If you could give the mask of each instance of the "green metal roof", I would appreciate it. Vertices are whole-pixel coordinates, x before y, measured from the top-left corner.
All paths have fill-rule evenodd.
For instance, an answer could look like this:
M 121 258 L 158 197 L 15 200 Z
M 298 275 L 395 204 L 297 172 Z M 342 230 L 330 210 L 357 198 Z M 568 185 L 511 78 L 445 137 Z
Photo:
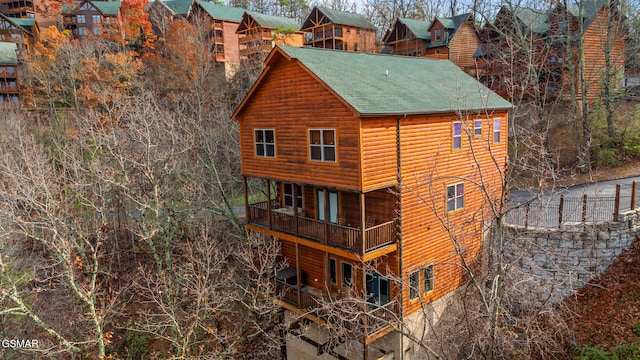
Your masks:
M 15 23 L 17 25 L 25 27 L 33 27 L 35 24 L 35 19 L 23 18 L 11 18 L 11 21 Z
M 516 17 L 526 26 L 534 33 L 543 34 L 549 30 L 549 25 L 547 22 L 549 16 L 549 12 L 527 8 L 517 7 L 512 10 Z
M 406 18 L 399 18 L 397 21 L 405 25 L 417 38 L 425 40 L 430 40 L 431 34 L 429 30 L 431 26 L 431 22 L 412 19 Z
M 168 8 L 175 14 L 184 16 L 188 15 L 190 9 L 193 2 L 193 0 L 171 0 L 167 1 L 163 1 L 163 4 Z
M 607 2 L 606 0 L 584 0 L 582 4 L 582 10 L 585 27 L 585 30 L 595 18 L 600 10 Z M 579 17 L 580 9 L 579 5 L 575 3 L 567 4 L 567 11 L 577 18 Z
M 260 26 L 265 27 L 274 28 L 278 27 L 291 28 L 296 30 L 296 31 L 300 30 L 300 25 L 294 19 L 267 15 L 260 13 L 246 10 L 245 13 L 253 18 Z
M 226 20 L 236 22 L 241 22 L 243 15 L 246 10 L 242 8 L 232 7 L 221 5 L 216 4 L 212 2 L 196 0 L 197 2 L 212 18 Z
M 463 14 L 448 18 L 442 18 L 438 17 L 437 20 L 442 23 L 445 29 L 445 33 L 443 35 L 443 40 L 439 42 L 435 43 L 430 43 L 426 46 L 429 48 L 444 46 L 448 45 L 449 42 L 453 37 L 462 24 L 472 15 L 468 13 Z
M 361 115 L 422 114 L 444 112 L 492 109 L 510 109 L 511 104 L 464 72 L 450 61 L 411 57 L 340 51 L 316 48 L 305 48 L 278 46 L 274 51 L 281 50 L 290 57 L 296 59 L 356 110 Z
M 121 2 L 117 1 L 87 1 L 89 2 L 93 5 L 105 15 L 111 15 L 116 16 L 119 14 L 119 10 L 121 5 Z
M 9 64 L 16 65 L 18 64 L 17 53 L 16 54 L 17 48 L 17 44 L 10 42 L 0 42 L 0 64 Z
M 335 10 L 328 8 L 316 6 L 311 12 L 309 18 L 314 14 L 316 10 L 323 14 L 328 18 L 329 22 L 337 24 L 354 26 L 365 29 L 371 29 L 376 30 L 376 28 L 365 16 L 358 14 Z M 305 29 L 313 27 L 313 25 L 308 17 L 301 29 Z

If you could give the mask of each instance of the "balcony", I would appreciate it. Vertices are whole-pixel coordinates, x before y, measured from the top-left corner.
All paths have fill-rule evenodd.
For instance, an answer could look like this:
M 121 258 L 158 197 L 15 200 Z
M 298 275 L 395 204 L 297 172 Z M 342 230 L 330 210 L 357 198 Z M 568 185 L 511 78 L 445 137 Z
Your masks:
M 323 244 L 344 249 L 359 255 L 363 255 L 396 242 L 396 224 L 393 220 L 367 227 L 355 227 L 328 222 L 308 217 L 303 213 L 294 214 L 291 208 L 278 207 L 277 203 L 272 201 L 271 206 L 265 201 L 248 205 L 247 223 L 307 239 Z
M 334 312 L 340 312 L 340 306 L 349 309 L 349 313 L 360 312 L 363 316 L 357 316 L 354 321 L 348 321 L 342 324 L 345 328 L 358 334 L 364 335 L 365 338 L 374 335 L 380 331 L 385 329 L 397 321 L 399 314 L 399 308 L 398 304 L 395 300 L 383 305 L 369 303 L 362 299 L 353 299 L 342 297 L 338 294 L 326 294 L 319 290 L 309 286 L 304 286 L 299 289 L 294 285 L 289 285 L 280 281 L 276 281 L 276 295 L 278 300 L 302 311 L 303 313 L 312 315 L 324 320 L 335 319 L 335 316 L 330 316 Z

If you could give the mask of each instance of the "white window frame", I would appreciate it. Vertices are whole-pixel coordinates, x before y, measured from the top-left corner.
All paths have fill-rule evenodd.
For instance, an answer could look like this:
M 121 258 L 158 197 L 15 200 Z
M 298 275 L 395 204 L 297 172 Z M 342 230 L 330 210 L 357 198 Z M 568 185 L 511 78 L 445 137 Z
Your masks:
M 426 294 L 434 290 L 434 266 L 432 265 L 427 265 L 426 267 L 422 269 L 422 294 Z
M 412 301 L 417 300 L 420 296 L 420 272 L 421 271 L 417 270 L 412 272 L 409 275 L 409 300 Z
M 460 182 L 455 184 L 449 185 L 446 188 L 446 208 L 448 213 L 464 208 L 464 182 Z
M 462 149 L 462 122 L 458 121 L 452 123 L 452 149 L 454 150 L 458 150 Z M 456 140 L 460 141 L 456 145 Z M 458 129 L 459 133 L 457 135 L 456 133 Z
M 482 120 L 478 119 L 477 119 L 475 120 L 474 121 L 474 136 L 481 136 L 482 134 Z
M 501 119 L 499 118 L 497 118 L 493 120 L 493 142 L 496 143 L 500 143 L 501 137 Z
M 77 31 L 78 36 L 86 36 L 88 35 L 87 28 L 85 27 L 79 27 L 78 26 Z
M 86 18 L 84 14 L 80 14 L 76 15 L 76 23 L 81 24 L 85 24 L 86 22 Z
M 308 129 L 309 154 L 309 158 L 311 161 L 322 162 L 329 162 L 333 163 L 337 162 L 337 138 L 336 129 L 332 128 L 320 128 L 316 129 Z M 333 132 L 333 144 L 329 144 L 325 143 L 325 132 Z M 319 132 L 319 143 L 312 143 L 312 132 Z M 320 154 L 320 158 L 314 157 L 314 149 L 317 151 L 319 148 Z M 331 159 L 331 154 L 333 154 L 333 159 Z
M 254 129 L 254 137 L 255 151 L 254 153 L 256 157 L 265 158 L 276 158 L 276 150 L 275 133 L 275 129 L 269 128 L 261 128 L 257 129 Z M 267 142 L 267 132 L 271 132 L 272 136 L 272 142 Z M 272 155 L 268 155 L 268 149 L 272 147 Z M 262 141 L 259 141 L 258 136 L 260 132 L 262 135 Z M 262 154 L 258 153 L 260 148 L 262 150 Z
M 99 14 L 93 14 L 92 17 L 92 23 L 94 24 L 98 24 L 102 22 L 101 17 Z

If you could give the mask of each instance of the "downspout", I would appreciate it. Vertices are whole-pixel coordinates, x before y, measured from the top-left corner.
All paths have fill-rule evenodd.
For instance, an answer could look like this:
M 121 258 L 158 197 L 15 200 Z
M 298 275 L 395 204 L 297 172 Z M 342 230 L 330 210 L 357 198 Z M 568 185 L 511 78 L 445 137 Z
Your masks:
M 405 120 L 407 116 L 405 113 L 402 117 L 397 119 L 396 137 L 397 175 L 397 190 L 398 196 L 397 207 L 398 215 L 396 223 L 397 223 L 398 253 L 398 274 L 402 280 L 403 268 L 403 254 L 402 247 L 403 249 L 402 232 L 402 194 L 401 194 L 403 183 L 402 184 L 401 141 L 401 120 Z M 401 329 L 401 334 L 400 349 L 401 353 L 399 357 L 404 360 L 404 321 L 401 321 L 400 325 Z M 399 304 L 398 311 L 403 319 L 403 292 L 404 288 L 403 283 L 401 283 L 399 295 Z

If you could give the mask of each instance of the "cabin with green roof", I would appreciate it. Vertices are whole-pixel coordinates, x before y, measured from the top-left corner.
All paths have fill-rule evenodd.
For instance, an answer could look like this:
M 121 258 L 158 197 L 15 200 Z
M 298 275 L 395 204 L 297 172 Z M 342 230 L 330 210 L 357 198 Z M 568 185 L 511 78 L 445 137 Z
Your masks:
M 300 25 L 293 19 L 263 14 L 256 12 L 246 10 L 243 15 L 241 21 L 236 31 L 239 36 L 240 52 L 240 58 L 249 62 L 261 62 L 269 53 L 275 45 L 298 46 L 303 46 L 303 38 L 304 34 L 300 29 Z
M 163 38 L 169 29 L 169 25 L 175 21 L 183 20 L 185 21 L 191 13 L 191 11 L 195 0 L 169 0 L 165 1 L 159 0 L 154 0 L 144 9 L 149 15 L 149 19 L 152 24 L 152 32 L 156 37 Z
M 508 113 L 512 105 L 446 60 L 279 46 L 266 58 L 266 68 L 233 115 L 239 126 L 248 231 L 258 233 L 279 244 L 282 258 L 289 267 L 275 270 L 271 295 L 292 319 L 309 319 L 318 331 L 308 331 L 305 336 L 287 335 L 287 358 L 317 359 L 327 355 L 349 359 L 376 359 L 394 352 L 398 358 L 415 344 L 394 330 L 398 316 L 416 327 L 404 329 L 421 338 L 421 309 L 444 303 L 465 281 L 459 262 L 475 263 L 482 245 L 487 205 L 482 194 L 497 198 L 503 187 L 502 177 L 506 168 Z M 347 341 L 334 341 L 324 326 L 334 321 L 318 308 L 336 301 L 358 305 Z M 460 232 L 459 243 L 452 243 L 448 225 Z M 456 250 L 464 249 L 464 259 L 454 255 Z
M 71 30 L 75 38 L 81 39 L 85 39 L 91 36 L 100 36 L 104 34 L 112 34 L 116 36 L 124 37 L 124 33 L 121 28 L 121 15 L 120 11 L 121 5 L 121 1 L 101 1 L 83 0 L 78 5 L 68 9 L 63 12 L 63 20 L 65 28 Z
M 35 6 L 33 0 L 0 0 L 0 13 L 8 17 L 15 18 L 35 18 Z
M 0 107 L 7 106 L 15 106 L 19 104 L 19 95 L 18 68 L 19 63 L 17 53 L 18 49 L 17 44 L 13 42 L 0 42 Z
M 427 45 L 431 38 L 431 34 L 429 30 L 431 26 L 431 22 L 405 18 L 399 18 L 394 21 L 391 29 L 387 31 L 383 38 L 385 48 L 384 52 L 389 54 L 409 56 L 420 57 L 426 54 Z
M 304 45 L 308 47 L 315 47 L 339 50 L 367 52 L 373 53 L 377 51 L 376 33 L 377 29 L 367 18 L 362 15 L 315 6 L 301 27 L 305 34 Z
M 242 20 L 245 9 L 241 8 L 225 6 L 205 1 L 195 1 L 193 11 L 189 17 L 189 21 L 193 23 L 204 21 L 209 27 L 209 36 L 215 56 L 216 61 L 225 64 L 225 72 L 227 79 L 234 73 L 240 63 L 240 49 L 239 36 L 236 32 Z
M 486 24 L 482 32 L 482 42 L 474 54 L 479 72 L 479 77 L 482 82 L 507 98 L 537 99 L 543 101 L 550 99 L 570 99 L 572 92 L 579 97 L 584 90 L 587 100 L 591 101 L 601 96 L 606 80 L 605 48 L 610 47 L 610 71 L 612 75 L 608 87 L 612 88 L 621 87 L 624 74 L 626 38 L 624 26 L 624 16 L 614 7 L 610 8 L 606 0 L 584 0 L 581 10 L 576 4 L 568 4 L 566 8 L 560 3 L 547 9 L 537 9 L 503 6 L 493 23 Z M 583 42 L 584 52 L 584 70 L 580 69 L 578 57 L 579 42 Z M 612 20 L 610 26 L 608 20 L 609 12 Z
M 5 42 L 12 42 L 16 44 L 19 59 L 24 59 L 37 38 L 39 34 L 39 28 L 34 19 L 24 18 L 13 18 L 0 14 L 0 41 Z

